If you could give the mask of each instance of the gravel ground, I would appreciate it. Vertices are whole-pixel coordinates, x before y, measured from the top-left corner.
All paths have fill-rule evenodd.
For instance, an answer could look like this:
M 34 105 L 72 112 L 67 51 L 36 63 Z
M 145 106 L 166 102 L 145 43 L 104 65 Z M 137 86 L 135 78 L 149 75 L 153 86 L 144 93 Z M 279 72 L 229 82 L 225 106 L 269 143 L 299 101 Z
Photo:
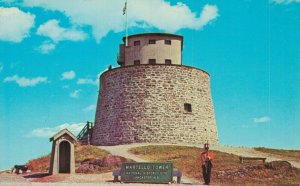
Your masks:
M 0 185 L 2 185 L 4 183 L 13 183 L 17 185 L 18 185 L 25 182 L 25 183 L 28 182 L 26 179 L 21 176 L 18 175 L 5 172 L 2 172 L 0 175 Z
M 121 185 L 145 186 L 151 185 L 160 186 L 165 186 L 169 184 L 136 184 L 132 183 L 128 184 L 124 184 L 119 182 L 115 183 L 111 182 L 112 178 L 111 172 L 108 173 L 100 174 L 85 174 L 67 175 L 69 174 L 63 175 L 59 175 L 60 179 L 64 177 L 63 181 L 55 182 L 33 182 L 31 181 L 36 181 L 38 180 L 31 179 L 27 179 L 23 178 L 21 174 L 19 175 L 7 173 L 1 173 L 0 176 L 0 186 L 23 186 L 27 185 L 38 186 L 64 186 L 69 185 L 80 186 L 84 185 L 85 186 L 108 185 L 108 186 L 112 185 L 116 186 Z M 199 185 L 199 183 L 188 183 L 184 182 L 181 184 L 171 184 L 174 185 L 179 185 L 177 186 L 186 185 Z M 50 179 L 53 180 L 53 178 Z

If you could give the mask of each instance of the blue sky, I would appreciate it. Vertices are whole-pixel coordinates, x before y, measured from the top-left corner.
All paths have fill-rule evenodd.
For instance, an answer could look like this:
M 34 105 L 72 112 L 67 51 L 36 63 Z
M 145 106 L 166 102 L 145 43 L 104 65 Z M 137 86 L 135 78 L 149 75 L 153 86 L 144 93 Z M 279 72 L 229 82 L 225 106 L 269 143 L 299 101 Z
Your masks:
M 200 68 L 208 72 L 211 77 L 211 87 L 218 129 L 220 144 L 242 146 L 262 146 L 275 148 L 300 149 L 300 85 L 300 4 L 299 0 L 263 0 L 201 1 L 183 0 L 179 1 L 153 0 L 146 1 L 128 0 L 129 34 L 148 32 L 166 32 L 184 35 L 183 64 Z M 124 0 L 113 1 L 107 0 L 100 1 L 40 0 L 0 0 L 0 170 L 16 164 L 22 164 L 28 160 L 49 153 L 51 148 L 49 137 L 62 128 L 68 127 L 75 133 L 79 131 L 86 121 L 93 121 L 99 88 L 97 77 L 110 65 L 117 66 L 116 59 L 118 48 L 124 34 L 124 17 L 122 13 Z

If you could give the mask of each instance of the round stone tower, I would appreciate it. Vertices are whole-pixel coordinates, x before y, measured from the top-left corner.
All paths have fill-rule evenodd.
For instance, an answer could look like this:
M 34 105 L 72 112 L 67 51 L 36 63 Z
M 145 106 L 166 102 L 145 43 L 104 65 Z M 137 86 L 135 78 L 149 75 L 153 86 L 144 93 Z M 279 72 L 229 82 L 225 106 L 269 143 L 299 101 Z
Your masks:
M 120 54 L 118 58 L 119 68 L 111 69 L 103 73 L 100 77 L 100 89 L 97 106 L 95 122 L 92 137 L 92 144 L 97 145 L 114 145 L 130 143 L 152 142 L 159 143 L 196 144 L 203 144 L 207 142 L 214 146 L 218 145 L 218 138 L 215 117 L 210 89 L 210 78 L 208 73 L 202 70 L 192 67 L 182 65 L 182 55 L 183 37 L 178 35 L 158 33 L 147 33 L 134 35 L 128 37 L 128 46 L 120 44 Z M 124 44 L 126 38 L 123 38 Z

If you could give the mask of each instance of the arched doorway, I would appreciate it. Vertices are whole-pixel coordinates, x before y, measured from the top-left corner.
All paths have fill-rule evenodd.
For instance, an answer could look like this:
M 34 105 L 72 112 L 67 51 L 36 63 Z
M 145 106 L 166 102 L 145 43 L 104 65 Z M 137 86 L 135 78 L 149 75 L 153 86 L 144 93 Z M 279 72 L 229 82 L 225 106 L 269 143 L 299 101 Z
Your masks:
M 59 148 L 59 173 L 70 173 L 70 158 L 71 154 L 70 152 L 71 150 L 70 143 L 66 141 L 64 141 L 60 143 Z

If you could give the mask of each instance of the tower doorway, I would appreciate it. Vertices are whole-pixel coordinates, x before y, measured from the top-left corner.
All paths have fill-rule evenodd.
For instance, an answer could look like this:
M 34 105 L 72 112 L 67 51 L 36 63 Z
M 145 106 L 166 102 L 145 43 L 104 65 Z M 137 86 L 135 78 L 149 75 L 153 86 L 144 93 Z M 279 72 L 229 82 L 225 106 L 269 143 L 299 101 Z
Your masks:
M 66 141 L 64 141 L 60 143 L 59 148 L 59 173 L 70 173 L 70 160 L 71 152 L 70 154 L 71 149 L 70 147 L 70 143 Z

